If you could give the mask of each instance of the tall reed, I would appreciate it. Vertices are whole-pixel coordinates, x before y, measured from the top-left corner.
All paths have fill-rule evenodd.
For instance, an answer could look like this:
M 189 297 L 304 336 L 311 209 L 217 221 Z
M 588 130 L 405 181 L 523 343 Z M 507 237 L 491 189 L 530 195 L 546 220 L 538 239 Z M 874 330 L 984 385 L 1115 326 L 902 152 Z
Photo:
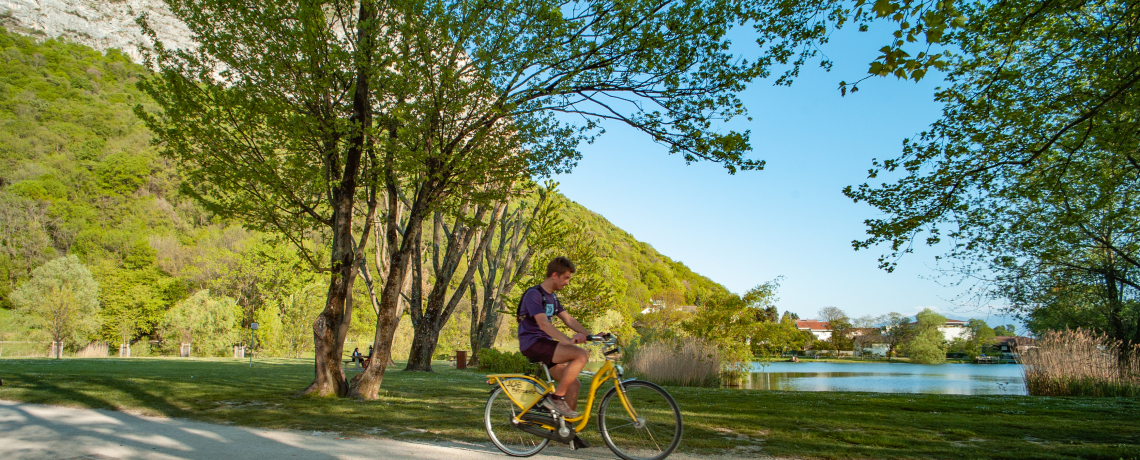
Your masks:
M 76 351 L 75 357 L 85 358 L 108 357 L 109 348 L 107 343 L 92 342 L 77 352 Z
M 659 384 L 680 386 L 711 387 L 719 387 L 721 366 L 719 354 L 715 345 L 699 340 L 687 339 L 675 341 L 670 340 L 650 342 L 634 349 L 629 364 L 630 369 L 634 375 Z
M 1044 396 L 1122 396 L 1129 397 L 1140 396 L 1140 346 L 1126 351 L 1119 343 L 1087 330 L 1079 329 L 1047 332 L 1031 347 L 1017 346 L 1019 361 L 1022 365 L 1028 394 Z

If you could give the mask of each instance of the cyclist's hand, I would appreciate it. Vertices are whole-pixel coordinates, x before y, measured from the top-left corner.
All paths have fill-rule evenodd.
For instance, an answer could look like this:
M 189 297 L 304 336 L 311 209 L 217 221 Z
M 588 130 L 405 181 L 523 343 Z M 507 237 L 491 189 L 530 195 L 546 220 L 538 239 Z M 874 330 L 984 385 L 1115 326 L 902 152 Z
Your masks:
M 587 342 L 587 338 L 586 334 L 578 333 L 577 334 L 573 336 L 572 341 L 574 344 L 579 344 Z

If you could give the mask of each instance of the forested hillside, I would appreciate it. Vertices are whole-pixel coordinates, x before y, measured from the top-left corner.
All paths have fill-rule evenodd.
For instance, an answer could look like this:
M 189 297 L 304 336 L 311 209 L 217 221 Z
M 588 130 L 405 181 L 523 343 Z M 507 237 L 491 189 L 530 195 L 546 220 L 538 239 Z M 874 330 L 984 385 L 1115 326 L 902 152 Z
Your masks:
M 180 192 L 181 178 L 176 166 L 155 153 L 150 134 L 132 112 L 134 106 L 152 104 L 134 85 L 148 71 L 114 49 L 102 53 L 80 45 L 53 40 L 39 41 L 0 29 L 0 307 L 10 316 L 14 307 L 9 294 L 32 276 L 33 270 L 50 260 L 72 253 L 90 270 L 99 287 L 99 332 L 90 338 L 110 342 L 164 339 L 167 352 L 179 341 L 202 341 L 203 329 L 166 313 L 187 303 L 224 312 L 217 317 L 233 318 L 233 330 L 256 320 L 262 324 L 262 345 L 275 354 L 300 355 L 312 346 L 311 322 L 322 307 L 327 282 L 287 244 L 270 235 L 244 229 L 240 223 L 218 220 Z M 702 297 L 727 292 L 723 287 L 664 256 L 592 212 L 560 196 L 564 221 L 580 223 L 596 244 L 596 254 L 603 263 L 616 305 L 630 315 L 640 311 L 652 298 L 675 304 L 699 304 Z M 375 315 L 361 290 L 350 339 L 364 343 L 375 324 Z M 208 353 L 224 354 L 225 343 L 212 345 Z M 458 317 L 449 328 L 467 327 Z M 244 338 L 226 335 L 231 344 Z M 444 337 L 464 334 L 457 329 Z

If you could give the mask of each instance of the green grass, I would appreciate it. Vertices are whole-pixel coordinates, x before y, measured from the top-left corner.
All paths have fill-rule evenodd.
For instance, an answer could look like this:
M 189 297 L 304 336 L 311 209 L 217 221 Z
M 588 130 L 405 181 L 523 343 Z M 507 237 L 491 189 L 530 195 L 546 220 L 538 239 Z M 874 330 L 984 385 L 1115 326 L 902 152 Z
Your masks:
M 684 412 L 686 431 L 680 451 L 699 454 L 764 455 L 810 458 L 1071 458 L 1104 459 L 1140 458 L 1140 400 L 1125 398 L 917 395 L 903 394 L 789 392 L 669 387 Z M 436 373 L 406 373 L 392 367 L 386 375 L 379 401 L 300 397 L 295 392 L 311 382 L 312 364 L 303 360 L 275 359 L 255 362 L 251 370 L 245 361 L 214 359 L 105 359 L 0 359 L 0 399 L 80 407 L 138 411 L 148 414 L 258 427 L 341 432 L 348 436 L 376 435 L 380 437 L 487 442 L 481 424 L 482 407 L 489 389 L 479 371 L 456 371 L 441 363 Z M 602 446 L 593 421 L 584 437 L 598 446 Z

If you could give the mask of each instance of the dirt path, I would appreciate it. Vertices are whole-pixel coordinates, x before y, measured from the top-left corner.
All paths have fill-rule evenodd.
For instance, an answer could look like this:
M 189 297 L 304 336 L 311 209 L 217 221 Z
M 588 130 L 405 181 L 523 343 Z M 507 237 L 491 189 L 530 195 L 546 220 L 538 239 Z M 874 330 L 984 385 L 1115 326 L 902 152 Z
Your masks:
M 509 458 L 489 444 L 411 442 L 379 438 L 338 438 L 336 434 L 247 428 L 176 419 L 159 418 L 102 410 L 80 409 L 0 401 L 0 458 L 26 460 L 96 459 L 103 460 L 216 460 L 285 459 L 342 460 L 369 459 L 403 460 L 443 459 L 450 460 L 501 460 Z M 533 459 L 573 458 L 578 459 L 611 459 L 616 457 L 603 446 L 571 452 L 566 446 L 553 444 Z M 669 460 L 691 460 L 699 457 L 676 454 Z

